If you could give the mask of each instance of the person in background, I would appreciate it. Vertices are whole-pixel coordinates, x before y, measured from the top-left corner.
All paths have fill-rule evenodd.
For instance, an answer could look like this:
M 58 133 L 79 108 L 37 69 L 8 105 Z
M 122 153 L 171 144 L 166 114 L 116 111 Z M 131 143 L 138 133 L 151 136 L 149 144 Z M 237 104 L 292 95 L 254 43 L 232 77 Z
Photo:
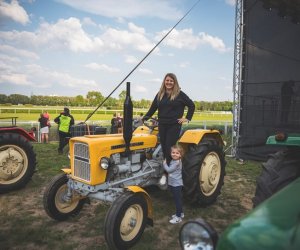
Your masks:
M 57 117 L 54 120 L 54 122 L 58 124 L 59 142 L 58 153 L 61 154 L 63 153 L 63 149 L 68 143 L 69 139 L 71 136 L 70 129 L 73 124 L 74 126 L 74 119 L 70 112 L 69 108 L 65 107 L 63 112 Z
M 136 128 L 143 125 L 143 118 L 144 114 L 143 113 L 139 113 L 141 114 L 133 120 L 133 129 L 137 129 Z
M 116 113 L 115 114 L 114 112 L 113 117 L 111 120 L 111 134 L 115 134 L 118 133 L 118 121 Z
M 41 112 L 39 120 L 38 121 L 40 124 L 40 135 L 41 143 L 48 143 L 48 139 L 49 129 L 48 124 L 48 120 Z
M 50 120 L 50 116 L 47 110 L 46 110 L 43 112 L 43 116 L 49 120 Z
M 50 116 L 47 110 L 46 109 L 43 113 L 43 115 L 46 119 L 47 118 L 48 121 L 47 124 L 49 128 L 51 127 L 50 118 Z
M 191 120 L 194 114 L 195 106 L 192 100 L 182 91 L 180 89 L 178 81 L 176 75 L 172 73 L 167 73 L 164 78 L 159 91 L 155 97 L 151 105 L 149 110 L 142 119 L 147 120 L 158 110 L 158 126 L 160 141 L 162 148 L 163 153 L 166 160 L 167 164 L 169 164 L 171 160 L 171 156 L 170 151 L 172 145 L 175 145 L 179 138 L 181 130 L 182 124 Z M 166 177 L 164 174 L 160 180 L 160 184 L 163 185 L 166 183 Z M 185 117 L 183 117 L 185 107 L 189 107 L 187 113 Z
M 119 112 L 117 115 L 117 132 L 119 133 L 123 133 L 123 118 Z
M 171 147 L 171 155 L 172 159 L 168 165 L 165 159 L 163 165 L 163 166 L 165 170 L 168 174 L 168 185 L 170 189 L 174 199 L 176 208 L 176 214 L 174 214 L 169 222 L 172 224 L 176 224 L 181 222 L 184 217 L 183 209 L 182 208 L 182 190 L 183 186 L 182 171 L 182 162 L 181 160 L 183 156 L 183 148 L 179 145 L 175 145 Z
M 35 134 L 37 130 L 36 127 L 32 127 L 28 133 L 33 137 L 35 138 L 37 136 Z

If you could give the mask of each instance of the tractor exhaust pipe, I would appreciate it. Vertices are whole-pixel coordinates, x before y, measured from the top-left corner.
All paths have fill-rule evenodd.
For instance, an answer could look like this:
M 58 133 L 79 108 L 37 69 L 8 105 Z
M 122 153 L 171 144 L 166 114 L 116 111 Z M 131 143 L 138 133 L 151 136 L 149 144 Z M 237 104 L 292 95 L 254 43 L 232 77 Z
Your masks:
M 125 153 L 127 156 L 130 151 L 130 142 L 132 138 L 132 132 L 133 112 L 133 106 L 130 95 L 130 82 L 127 82 L 126 89 L 126 97 L 124 101 L 123 111 L 124 117 L 124 121 L 123 136 L 125 143 Z

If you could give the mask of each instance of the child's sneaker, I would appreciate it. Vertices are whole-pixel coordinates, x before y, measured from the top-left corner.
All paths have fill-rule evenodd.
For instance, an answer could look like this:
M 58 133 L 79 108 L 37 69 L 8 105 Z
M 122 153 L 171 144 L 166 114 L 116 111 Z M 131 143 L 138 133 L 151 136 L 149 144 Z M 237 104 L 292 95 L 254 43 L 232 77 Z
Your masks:
M 176 216 L 172 218 L 169 222 L 172 224 L 176 224 L 182 222 L 182 221 L 181 217 L 178 217 Z
M 181 213 L 181 216 L 180 216 L 182 220 L 184 217 L 184 213 Z M 171 218 L 173 218 L 177 215 L 175 214 L 171 216 L 173 217 Z
M 159 181 L 159 184 L 162 186 L 166 185 L 167 181 L 167 178 L 165 174 L 164 173 Z

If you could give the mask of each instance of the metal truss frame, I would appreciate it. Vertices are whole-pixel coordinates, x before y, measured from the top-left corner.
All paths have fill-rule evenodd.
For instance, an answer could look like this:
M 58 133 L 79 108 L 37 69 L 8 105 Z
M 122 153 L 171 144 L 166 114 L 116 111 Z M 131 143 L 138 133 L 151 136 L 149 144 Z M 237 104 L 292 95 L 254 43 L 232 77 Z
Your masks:
M 243 30 L 244 32 L 244 14 L 243 16 L 244 8 L 244 0 L 236 0 L 236 4 L 235 27 L 235 34 L 234 57 L 234 61 L 233 84 L 233 120 L 232 139 L 231 152 L 231 156 L 236 158 L 237 148 L 238 143 L 240 134 L 240 129 L 241 99 L 242 72 L 244 67 L 243 64 L 243 59 L 244 51 L 243 47 L 244 35 Z

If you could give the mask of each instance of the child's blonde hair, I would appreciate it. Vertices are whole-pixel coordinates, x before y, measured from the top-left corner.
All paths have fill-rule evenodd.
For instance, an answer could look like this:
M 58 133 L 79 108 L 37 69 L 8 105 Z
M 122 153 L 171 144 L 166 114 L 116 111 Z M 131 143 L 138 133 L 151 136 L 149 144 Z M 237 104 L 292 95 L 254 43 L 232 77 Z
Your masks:
M 184 154 L 184 150 L 182 146 L 178 144 L 175 145 L 174 144 L 171 148 L 171 151 L 174 150 L 174 149 L 179 151 L 181 155 L 181 159 L 182 158 Z

